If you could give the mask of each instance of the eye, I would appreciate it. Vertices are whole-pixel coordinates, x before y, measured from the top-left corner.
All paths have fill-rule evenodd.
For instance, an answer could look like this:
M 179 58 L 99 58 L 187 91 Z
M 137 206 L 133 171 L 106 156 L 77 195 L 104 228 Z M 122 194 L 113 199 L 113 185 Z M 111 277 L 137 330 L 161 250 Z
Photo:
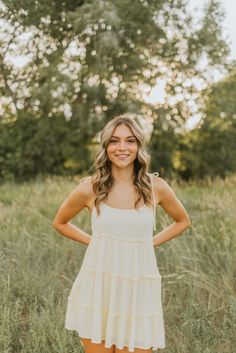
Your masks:
M 108 142 L 114 144 L 119 142 L 119 140 L 115 140 L 113 139 L 112 141 L 112 139 Z M 130 140 L 127 140 L 128 143 L 134 143 L 137 141 L 134 139 Z

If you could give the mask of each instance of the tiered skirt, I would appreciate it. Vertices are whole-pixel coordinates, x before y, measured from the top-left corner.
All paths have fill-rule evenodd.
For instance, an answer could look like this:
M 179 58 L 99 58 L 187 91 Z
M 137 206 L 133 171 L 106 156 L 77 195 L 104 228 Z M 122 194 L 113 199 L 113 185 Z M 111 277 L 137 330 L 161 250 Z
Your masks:
M 120 349 L 127 347 L 130 352 L 137 348 L 157 350 L 165 347 L 165 337 L 161 295 L 161 276 L 157 266 L 154 248 L 150 240 L 120 241 L 111 237 L 94 235 L 87 248 L 80 271 L 74 282 L 68 298 L 65 328 L 77 331 L 80 337 L 90 338 L 93 343 L 100 343 L 105 340 L 105 347 L 109 348 L 114 344 Z

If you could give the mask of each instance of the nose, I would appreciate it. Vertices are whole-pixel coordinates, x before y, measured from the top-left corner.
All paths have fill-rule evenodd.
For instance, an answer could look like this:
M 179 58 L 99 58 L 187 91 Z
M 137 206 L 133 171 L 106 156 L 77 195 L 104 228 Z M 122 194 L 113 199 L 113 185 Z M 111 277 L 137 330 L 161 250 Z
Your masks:
M 119 145 L 118 149 L 124 151 L 122 150 L 126 150 L 126 142 L 125 141 L 121 141 L 119 144 Z

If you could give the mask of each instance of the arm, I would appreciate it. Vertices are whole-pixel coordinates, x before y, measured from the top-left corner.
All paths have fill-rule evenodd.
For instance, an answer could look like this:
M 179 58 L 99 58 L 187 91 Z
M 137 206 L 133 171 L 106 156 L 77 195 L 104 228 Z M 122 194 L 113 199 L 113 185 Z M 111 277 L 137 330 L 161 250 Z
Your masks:
M 184 207 L 180 201 L 175 194 L 173 190 L 164 179 L 154 176 L 154 189 L 156 197 L 159 202 L 160 206 L 164 209 L 166 213 L 174 219 L 174 222 L 153 237 L 153 246 L 159 245 L 168 241 L 174 238 L 188 228 L 191 227 L 190 219 Z
M 64 236 L 76 241 L 86 244 L 89 244 L 91 237 L 90 235 L 69 222 L 72 218 L 82 210 L 86 205 L 91 193 L 91 185 L 89 179 L 78 185 L 70 194 L 67 198 L 62 204 L 58 210 L 56 215 L 53 221 L 53 227 L 60 233 Z

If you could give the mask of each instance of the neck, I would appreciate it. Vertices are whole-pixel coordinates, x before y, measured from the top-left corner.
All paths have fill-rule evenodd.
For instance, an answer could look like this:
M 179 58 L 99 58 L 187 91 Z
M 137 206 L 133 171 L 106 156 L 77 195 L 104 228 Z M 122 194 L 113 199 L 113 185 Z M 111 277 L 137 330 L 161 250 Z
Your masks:
M 128 184 L 133 183 L 134 177 L 134 170 L 133 168 L 125 169 L 119 169 L 113 168 L 112 171 L 112 176 L 115 182 L 121 184 Z

